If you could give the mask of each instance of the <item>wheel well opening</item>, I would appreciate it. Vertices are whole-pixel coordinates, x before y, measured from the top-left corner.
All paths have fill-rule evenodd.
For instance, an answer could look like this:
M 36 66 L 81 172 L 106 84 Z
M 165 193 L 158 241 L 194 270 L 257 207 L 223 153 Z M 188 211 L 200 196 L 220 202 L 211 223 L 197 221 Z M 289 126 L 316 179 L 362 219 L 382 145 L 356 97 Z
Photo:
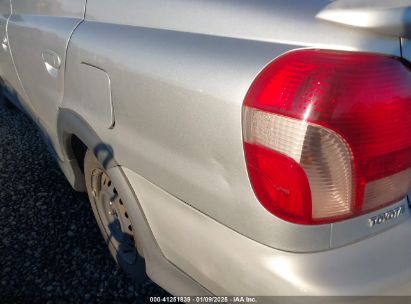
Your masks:
M 78 165 L 84 175 L 84 158 L 87 151 L 87 147 L 77 136 L 73 135 L 71 137 L 71 148 Z

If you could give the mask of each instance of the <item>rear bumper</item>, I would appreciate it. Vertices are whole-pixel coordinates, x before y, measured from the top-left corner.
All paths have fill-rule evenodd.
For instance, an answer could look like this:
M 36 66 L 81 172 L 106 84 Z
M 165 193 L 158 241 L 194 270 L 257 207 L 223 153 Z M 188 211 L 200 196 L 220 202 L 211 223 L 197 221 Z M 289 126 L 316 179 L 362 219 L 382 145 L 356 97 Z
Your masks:
M 171 262 L 210 292 L 217 295 L 250 295 L 254 296 L 273 295 L 411 295 L 411 220 L 406 221 L 387 231 L 353 244 L 328 251 L 302 254 L 285 252 L 262 245 L 226 227 L 162 190 L 130 170 L 123 169 L 136 193 L 153 234 L 164 256 Z

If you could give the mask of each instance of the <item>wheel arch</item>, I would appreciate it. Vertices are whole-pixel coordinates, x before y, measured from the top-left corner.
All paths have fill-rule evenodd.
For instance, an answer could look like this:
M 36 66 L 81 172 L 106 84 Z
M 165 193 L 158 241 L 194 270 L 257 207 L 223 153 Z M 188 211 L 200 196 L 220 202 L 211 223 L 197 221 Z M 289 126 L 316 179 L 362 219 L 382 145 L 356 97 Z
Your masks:
M 69 160 L 70 167 L 75 173 L 74 183 L 85 188 L 85 180 L 83 172 L 81 170 L 81 165 L 76 157 L 76 145 L 80 144 L 84 147 L 91 150 L 99 161 L 109 173 L 125 200 L 137 202 L 137 208 L 133 208 L 134 217 L 139 226 L 138 231 L 140 231 L 137 240 L 143 247 L 145 257 L 147 274 L 152 280 L 173 294 L 180 295 L 210 295 L 211 293 L 175 265 L 169 262 L 159 247 L 137 197 L 122 169 L 115 159 L 113 150 L 111 146 L 100 138 L 86 120 L 77 113 L 69 109 L 60 109 L 58 119 L 58 131 L 59 141 L 63 151 L 65 159 Z
M 65 161 L 63 170 L 72 186 L 75 190 L 83 192 L 85 191 L 84 171 L 84 157 L 87 150 L 91 150 L 106 170 L 113 167 L 118 166 L 118 164 L 114 157 L 113 148 L 102 140 L 93 129 L 86 120 L 77 113 L 69 109 L 60 109 L 58 116 L 57 127 L 59 141 Z

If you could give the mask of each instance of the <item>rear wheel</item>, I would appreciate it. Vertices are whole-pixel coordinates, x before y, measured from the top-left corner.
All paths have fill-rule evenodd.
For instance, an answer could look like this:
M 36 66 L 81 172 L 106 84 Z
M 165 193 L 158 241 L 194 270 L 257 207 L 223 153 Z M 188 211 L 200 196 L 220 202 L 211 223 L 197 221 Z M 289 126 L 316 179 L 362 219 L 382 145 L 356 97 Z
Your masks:
M 84 170 L 88 195 L 95 217 L 104 238 L 109 247 L 111 253 L 120 266 L 133 278 L 138 281 L 142 281 L 146 278 L 145 273 L 144 260 L 139 254 L 136 244 L 136 234 L 135 227 L 127 210 L 126 205 L 121 196 L 107 172 L 100 163 L 91 151 L 88 150 L 85 155 Z

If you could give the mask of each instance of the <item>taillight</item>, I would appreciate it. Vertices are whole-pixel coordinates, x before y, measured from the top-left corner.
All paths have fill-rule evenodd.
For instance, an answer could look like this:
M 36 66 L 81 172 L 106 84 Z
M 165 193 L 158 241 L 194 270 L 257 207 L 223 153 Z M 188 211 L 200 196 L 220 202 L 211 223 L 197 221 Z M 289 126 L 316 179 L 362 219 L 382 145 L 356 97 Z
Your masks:
M 328 223 L 356 216 L 396 202 L 404 197 L 411 185 L 411 72 L 399 59 L 380 55 L 331 51 L 301 50 L 288 53 L 277 59 L 261 72 L 252 85 L 246 97 L 243 110 L 244 146 L 249 177 L 257 198 L 274 215 L 291 222 L 303 224 L 313 224 Z

